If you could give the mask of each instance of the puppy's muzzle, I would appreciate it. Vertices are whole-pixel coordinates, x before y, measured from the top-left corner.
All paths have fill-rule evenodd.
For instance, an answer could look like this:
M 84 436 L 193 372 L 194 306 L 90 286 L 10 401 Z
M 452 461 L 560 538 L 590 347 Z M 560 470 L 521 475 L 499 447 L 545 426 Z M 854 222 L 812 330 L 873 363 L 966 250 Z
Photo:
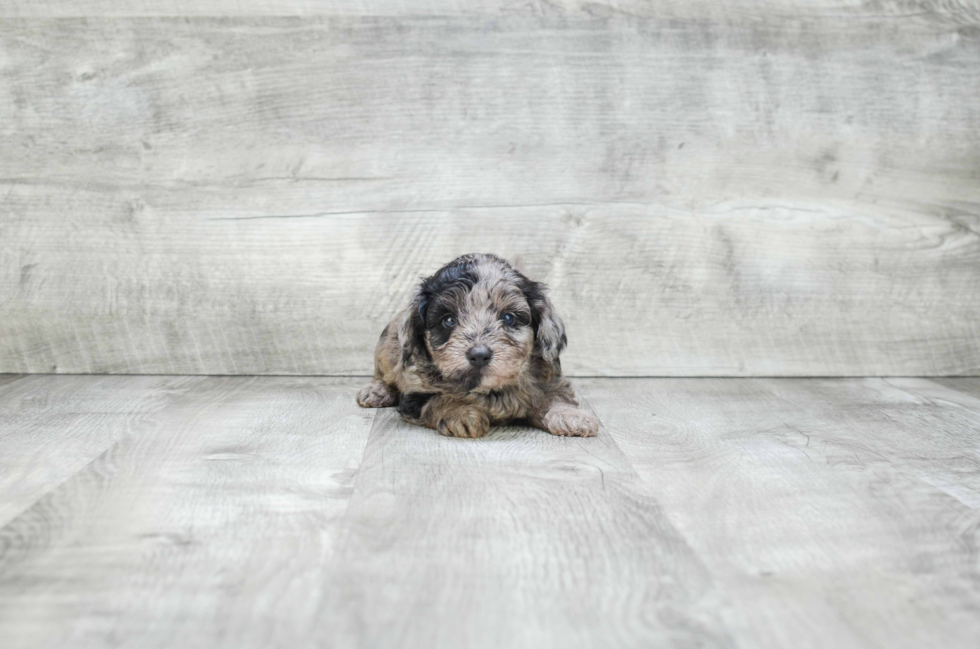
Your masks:
M 466 353 L 466 357 L 470 364 L 475 368 L 481 368 L 487 365 L 492 360 L 493 352 L 487 346 L 483 345 L 471 347 Z

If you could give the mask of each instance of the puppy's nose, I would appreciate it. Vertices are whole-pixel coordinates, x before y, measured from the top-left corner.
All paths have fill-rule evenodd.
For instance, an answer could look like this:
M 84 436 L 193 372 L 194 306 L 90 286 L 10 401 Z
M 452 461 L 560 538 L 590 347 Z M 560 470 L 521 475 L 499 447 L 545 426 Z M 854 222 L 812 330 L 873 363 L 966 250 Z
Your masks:
M 492 358 L 493 353 L 487 346 L 481 345 L 479 346 L 474 346 L 467 351 L 466 356 L 471 365 L 475 367 L 482 367 L 488 364 Z

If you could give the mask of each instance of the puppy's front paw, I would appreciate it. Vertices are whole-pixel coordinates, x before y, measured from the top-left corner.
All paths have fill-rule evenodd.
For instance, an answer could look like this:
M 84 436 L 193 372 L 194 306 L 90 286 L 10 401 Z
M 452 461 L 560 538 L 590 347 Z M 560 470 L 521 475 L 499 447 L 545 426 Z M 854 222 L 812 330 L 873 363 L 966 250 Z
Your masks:
M 566 404 L 556 404 L 543 416 L 543 422 L 546 430 L 552 434 L 562 436 L 578 436 L 587 437 L 596 436 L 598 429 L 598 422 L 592 414 L 577 407 Z
M 397 393 L 381 381 L 375 381 L 360 390 L 357 396 L 357 402 L 360 406 L 368 408 L 377 408 L 388 407 L 396 405 L 397 399 Z
M 436 429 L 442 435 L 466 438 L 477 438 L 486 434 L 489 428 L 489 420 L 486 414 L 480 410 L 473 408 L 460 408 L 450 413 L 438 423 Z

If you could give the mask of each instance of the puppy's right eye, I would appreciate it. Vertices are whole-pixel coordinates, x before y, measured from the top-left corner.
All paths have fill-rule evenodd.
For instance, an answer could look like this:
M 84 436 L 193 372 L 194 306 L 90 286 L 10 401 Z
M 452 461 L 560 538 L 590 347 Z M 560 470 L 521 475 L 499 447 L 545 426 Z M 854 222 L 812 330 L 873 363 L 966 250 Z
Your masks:
M 457 325 L 457 319 L 451 315 L 444 318 L 441 323 L 443 327 L 447 328 L 451 328 Z

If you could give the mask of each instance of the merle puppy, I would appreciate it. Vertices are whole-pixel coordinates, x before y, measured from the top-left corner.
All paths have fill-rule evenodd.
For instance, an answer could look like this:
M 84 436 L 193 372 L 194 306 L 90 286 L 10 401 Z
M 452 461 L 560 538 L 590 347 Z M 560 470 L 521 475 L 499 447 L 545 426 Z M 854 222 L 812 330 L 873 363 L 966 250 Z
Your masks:
M 555 312 L 542 284 L 528 279 L 504 260 L 492 254 L 471 254 L 457 258 L 421 282 L 410 305 L 384 328 L 375 352 L 375 380 L 360 391 L 356 399 L 363 408 L 396 406 L 407 421 L 434 429 L 445 435 L 474 438 L 484 435 L 491 424 L 520 419 L 556 435 L 593 436 L 599 424 L 591 414 L 579 408 L 570 385 L 561 374 L 559 355 L 567 342 L 562 321 Z

